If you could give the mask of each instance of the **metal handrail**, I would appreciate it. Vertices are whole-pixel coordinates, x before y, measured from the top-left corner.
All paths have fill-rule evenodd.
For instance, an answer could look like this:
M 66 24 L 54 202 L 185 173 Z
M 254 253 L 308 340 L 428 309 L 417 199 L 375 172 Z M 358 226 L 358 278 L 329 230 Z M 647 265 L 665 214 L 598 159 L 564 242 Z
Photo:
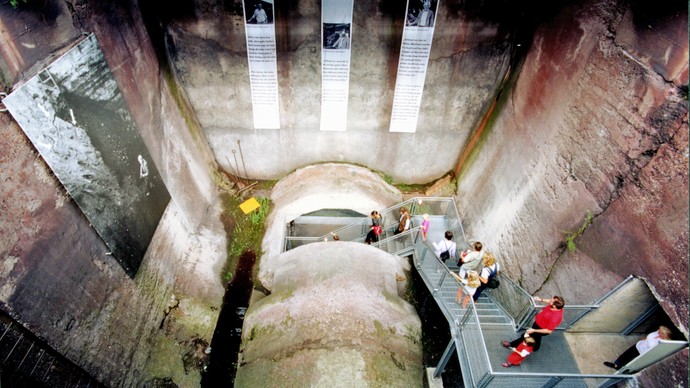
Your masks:
M 634 378 L 634 375 L 596 374 L 588 374 L 566 373 L 552 373 L 544 372 L 546 373 L 536 372 L 493 372 L 492 374 L 497 376 L 520 377 L 561 377 L 584 378 L 603 378 L 607 379 L 623 377 L 621 378 Z
M 340 236 L 341 235 L 345 235 L 344 231 L 345 232 L 350 229 L 354 229 L 358 227 L 364 229 L 367 225 L 367 221 L 371 218 L 367 217 L 362 217 L 359 221 L 343 226 L 334 230 L 327 234 L 322 235 L 317 238 L 320 240 L 326 239 L 333 234 Z M 360 233 L 359 232 L 361 238 L 363 233 Z M 363 234 L 367 234 L 365 232 Z
M 452 231 L 454 234 L 462 236 L 462 244 L 467 241 L 460 217 L 453 199 L 449 197 L 414 197 L 405 201 L 379 211 L 382 217 L 382 229 L 388 230 L 398 225 L 398 212 L 401 207 L 408 207 L 411 216 L 416 215 L 421 215 L 431 205 L 440 203 L 447 205 L 443 211 L 439 212 L 427 211 L 431 216 L 443 216 L 453 221 L 448 229 Z M 353 223 L 341 227 L 319 237 L 306 237 L 286 236 L 283 245 L 283 251 L 288 250 L 290 240 L 296 241 L 315 242 L 328 240 L 331 234 L 336 234 L 344 241 L 362 241 L 369 229 L 369 217 L 364 217 Z M 350 230 L 360 228 L 361 230 L 351 234 Z M 350 235 L 356 235 L 356 238 L 345 237 Z
M 602 303 L 605 300 L 616 292 L 626 284 L 634 279 L 635 277 L 634 275 L 630 275 L 615 287 L 608 292 L 602 297 L 598 300 L 594 302 L 594 303 L 598 305 Z
M 498 276 L 502 286 L 496 289 L 489 290 L 492 300 L 506 312 L 513 322 L 513 328 L 518 329 L 526 328 L 527 323 L 532 319 L 532 313 L 537 308 L 532 296 L 515 282 L 501 273 Z

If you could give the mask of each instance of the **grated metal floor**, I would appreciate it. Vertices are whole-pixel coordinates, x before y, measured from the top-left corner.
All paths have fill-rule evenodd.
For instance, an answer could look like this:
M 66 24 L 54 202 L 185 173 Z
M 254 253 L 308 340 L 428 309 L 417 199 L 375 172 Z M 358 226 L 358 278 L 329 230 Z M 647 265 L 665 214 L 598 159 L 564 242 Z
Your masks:
M 482 327 L 482 333 L 486 344 L 491 366 L 495 372 L 528 373 L 580 373 L 577 363 L 571 351 L 563 331 L 558 330 L 548 336 L 542 338 L 542 342 L 540 350 L 529 355 L 520 366 L 516 366 L 508 368 L 501 367 L 501 363 L 505 361 L 511 350 L 504 348 L 501 344 L 502 340 L 511 341 L 519 336 L 511 326 L 496 326 Z

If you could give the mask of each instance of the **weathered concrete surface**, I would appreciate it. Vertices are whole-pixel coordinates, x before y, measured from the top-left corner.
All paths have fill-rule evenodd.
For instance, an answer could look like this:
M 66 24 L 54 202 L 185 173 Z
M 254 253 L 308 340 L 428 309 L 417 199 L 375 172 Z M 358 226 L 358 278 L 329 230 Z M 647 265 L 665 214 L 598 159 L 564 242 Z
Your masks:
M 136 278 L 131 280 L 113 257 L 107 255 L 108 250 L 75 204 L 67 195 L 20 130 L 7 116 L 0 116 L 3 129 L 0 151 L 0 194 L 2 201 L 0 224 L 0 255 L 2 262 L 0 273 L 0 301 L 11 316 L 100 381 L 110 386 L 132 386 L 142 378 L 142 367 L 150 357 L 151 346 L 157 336 L 169 336 L 169 342 L 178 344 L 178 353 L 164 355 L 169 360 L 176 360 L 180 376 L 184 375 L 181 359 L 189 349 L 190 338 L 201 338 L 210 343 L 222 290 L 217 268 L 211 266 L 225 258 L 225 238 L 202 230 L 199 235 L 190 234 L 185 228 L 185 221 L 173 204 L 166 212 Z M 180 305 L 166 320 L 163 330 L 159 329 L 173 292 Z M 172 361 L 168 369 L 173 370 L 176 364 Z
M 381 210 L 400 202 L 402 198 L 399 191 L 385 182 L 381 176 L 363 167 L 334 163 L 327 163 L 305 167 L 298 170 L 278 182 L 272 190 L 271 197 L 274 206 L 268 218 L 266 231 L 262 244 L 263 254 L 260 261 L 259 279 L 266 288 L 273 289 L 273 275 L 279 263 L 278 258 L 282 251 L 284 237 L 287 223 L 304 214 L 323 209 L 349 209 L 367 215 L 373 210 Z
M 0 19 L 6 27 L 1 45 L 3 77 L 11 84 L 50 53 L 56 54 L 82 31 L 95 32 L 159 170 L 164 175 L 185 231 L 209 233 L 212 247 L 217 244 L 214 157 L 226 170 L 234 168 L 230 152 L 241 137 L 248 173 L 252 178 L 279 177 L 311 162 L 346 161 L 369 166 L 405 183 L 426 182 L 450 170 L 495 93 L 517 41 L 528 50 L 522 69 L 510 69 L 517 76 L 514 90 L 504 89 L 487 131 L 459 177 L 458 200 L 469 237 L 480 239 L 498 254 L 507 272 L 532 291 L 564 293 L 568 302 L 583 303 L 596 299 L 632 272 L 645 277 L 675 323 L 687 334 L 688 285 L 687 103 L 680 88 L 687 82 L 687 4 L 679 1 L 631 7 L 612 1 L 579 2 L 544 22 L 534 37 L 512 33 L 531 13 L 528 3 L 494 1 L 441 4 L 417 135 L 387 133 L 405 2 L 356 2 L 353 40 L 350 123 L 346 133 L 322 133 L 318 130 L 319 56 L 319 5 L 312 2 L 282 2 L 277 10 L 282 129 L 254 131 L 250 126 L 243 29 L 237 20 L 237 3 L 208 2 L 160 8 L 145 2 L 151 12 L 162 13 L 175 73 L 184 83 L 176 88 L 150 45 L 163 44 L 163 35 L 143 29 L 141 15 L 118 2 L 79 2 L 67 4 L 50 0 L 12 9 L 7 5 L 0 8 Z M 204 258 L 189 250 L 183 266 L 163 248 L 147 268 L 165 268 L 180 275 L 144 273 L 152 281 L 129 285 L 80 214 L 54 182 L 29 145 L 5 115 L 2 150 L 3 198 L 1 300 L 5 309 L 71 359 L 114 386 L 137 380 L 133 365 L 141 365 L 172 293 L 184 300 L 180 305 L 204 308 L 219 296 L 218 284 L 207 279 L 221 260 L 214 254 Z M 679 386 L 687 383 L 687 362 L 684 354 L 648 369 L 639 379 L 647 385 Z M 576 231 L 589 209 L 595 221 L 576 242 L 578 250 L 571 255 L 562 247 L 565 231 Z M 363 212 L 389 205 L 390 198 L 360 204 Z M 167 348 L 170 354 L 183 354 L 181 342 Z M 114 333 L 112 344 L 102 339 L 105 333 Z M 267 263 L 276 251 L 267 244 Z M 275 226 L 290 220 L 283 216 L 273 220 Z M 128 316 L 124 306 L 142 314 Z M 82 328 L 94 316 L 101 321 Z M 173 247 L 179 235 L 165 240 Z M 332 207 L 353 207 L 350 202 Z
M 40 2 L 20 2 L 18 9 L 13 9 L 9 3 L 5 3 L 0 6 L 0 17 L 3 29 L 0 47 L 0 69 L 2 73 L 0 79 L 3 88 L 3 92 L 7 92 L 27 69 L 32 68 L 44 67 L 58 57 L 61 50 L 80 37 L 82 32 L 74 23 L 67 3 L 58 1 L 44 1 Z
M 512 15 L 501 14 L 492 19 L 480 17 L 478 4 L 459 6 L 441 1 L 416 134 L 400 134 L 388 132 L 406 2 L 355 2 L 349 93 L 347 133 L 320 132 L 321 50 L 320 6 L 310 0 L 286 4 L 276 3 L 277 60 L 280 100 L 281 130 L 254 130 L 244 31 L 241 17 L 218 2 L 195 2 L 193 17 L 189 14 L 165 20 L 173 67 L 180 78 L 219 163 L 228 171 L 236 170 L 231 150 L 239 150 L 233 144 L 240 138 L 248 176 L 258 179 L 277 179 L 302 166 L 324 162 L 346 162 L 384 171 L 397 182 L 424 183 L 437 179 L 452 169 L 471 129 L 480 118 L 508 68 L 516 26 L 525 24 Z
M 82 214 L 65 193 L 19 129 L 7 114 L 0 117 L 3 130 L 0 153 L 2 209 L 0 251 L 0 304 L 11 316 L 100 381 L 110 386 L 134 386 L 149 376 L 179 377 L 183 386 L 198 385 L 199 371 L 184 372 L 182 358 L 194 350 L 193 339 L 210 342 L 223 293 L 219 274 L 226 257 L 224 231 L 219 219 L 218 180 L 213 174 L 216 168 L 209 148 L 184 107 L 184 96 L 169 87 L 169 78 L 161 68 L 138 12 L 121 3 L 83 2 L 70 7 L 64 2 L 50 0 L 46 2 L 23 4 L 16 11 L 6 4 L 0 7 L 0 22 L 13 28 L 3 30 L 2 57 L 4 79 L 13 84 L 41 69 L 41 61 L 47 62 L 80 37 L 82 31 L 94 32 L 141 133 L 173 199 L 135 279 L 127 278 Z M 143 370 L 145 364 L 156 365 L 151 344 L 168 343 L 168 352 L 163 351 L 165 370 Z M 177 307 L 171 310 L 169 304 L 174 293 Z
M 406 259 L 396 257 L 364 244 L 352 242 L 320 242 L 299 247 L 279 256 L 275 271 L 272 294 L 251 304 L 244 319 L 242 349 L 235 387 L 274 387 L 297 386 L 328 387 L 334 386 L 423 387 L 423 375 L 421 339 L 421 323 L 413 307 L 400 297 L 397 284 L 408 277 L 410 266 Z
M 677 2 L 648 15 L 605 1 L 588 1 L 584 6 L 570 7 L 542 26 L 538 31 L 513 89 L 500 101 L 492 125 L 459 175 L 458 202 L 468 235 L 495 250 L 507 274 L 521 282 L 530 292 L 564 294 L 567 303 L 589 303 L 599 298 L 631 273 L 645 278 L 675 324 L 688 335 L 688 148 L 687 103 L 680 86 L 667 80 L 683 80 L 682 69 L 688 65 L 687 3 Z M 638 379 L 649 386 L 674 386 L 687 384 L 687 350 L 643 372 Z M 588 210 L 594 221 L 575 242 L 577 250 L 571 254 L 564 246 L 565 237 L 583 226 Z M 656 57 L 659 52 L 669 53 L 666 60 Z M 654 34 L 665 38 L 650 40 Z M 646 18 L 644 29 L 638 22 Z

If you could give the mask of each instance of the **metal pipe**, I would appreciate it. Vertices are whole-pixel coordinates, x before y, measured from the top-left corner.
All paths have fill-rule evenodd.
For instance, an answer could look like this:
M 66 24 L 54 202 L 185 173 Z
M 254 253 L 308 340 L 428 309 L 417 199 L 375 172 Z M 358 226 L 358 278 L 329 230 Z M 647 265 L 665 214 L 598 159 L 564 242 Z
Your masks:
M 232 153 L 234 158 L 236 169 L 236 170 L 239 174 L 239 167 L 237 159 L 236 152 L 235 150 L 232 150 Z M 238 174 L 238 180 L 239 178 L 241 182 L 242 180 L 241 178 Z
M 238 147 L 240 154 L 241 160 L 243 165 L 245 177 L 247 179 L 247 183 L 249 183 L 249 177 L 246 168 L 245 162 L 243 157 L 242 148 L 241 150 L 240 140 L 238 139 L 237 141 Z
M 434 379 L 438 379 L 444 371 L 447 364 L 456 348 L 454 338 L 451 338 L 437 366 L 434 371 L 433 376 Z

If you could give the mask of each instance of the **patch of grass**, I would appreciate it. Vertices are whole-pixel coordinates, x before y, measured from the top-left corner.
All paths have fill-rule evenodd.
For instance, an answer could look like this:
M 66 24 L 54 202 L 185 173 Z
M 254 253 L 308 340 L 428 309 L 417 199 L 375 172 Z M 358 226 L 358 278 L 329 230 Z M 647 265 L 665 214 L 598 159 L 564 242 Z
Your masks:
M 570 253 L 574 253 L 578 249 L 574 241 L 581 236 L 589 225 L 591 225 L 593 217 L 590 211 L 588 209 L 583 225 L 576 231 L 574 232 L 566 231 L 563 232 L 567 234 L 564 240 L 565 245 Z
M 222 199 L 224 209 L 222 219 L 228 238 L 228 257 L 226 266 L 223 272 L 223 281 L 227 282 L 231 280 L 239 262 L 239 256 L 248 251 L 254 252 L 258 258 L 261 254 L 261 244 L 266 228 L 266 219 L 270 210 L 270 199 L 263 197 L 257 197 L 260 207 L 246 215 L 239 207 L 243 200 L 235 196 L 225 194 Z
M 266 218 L 270 209 L 270 199 L 263 197 L 256 198 L 260 204 L 259 208 L 249 214 L 251 223 L 255 226 L 262 225 Z
M 9 2 L 12 7 L 16 9 L 18 7 L 19 1 L 20 0 L 9 0 Z M 27 3 L 28 0 L 22 0 L 23 3 Z
M 257 184 L 254 190 L 271 190 L 275 185 L 278 181 L 276 180 L 264 180 L 260 181 L 257 181 Z

